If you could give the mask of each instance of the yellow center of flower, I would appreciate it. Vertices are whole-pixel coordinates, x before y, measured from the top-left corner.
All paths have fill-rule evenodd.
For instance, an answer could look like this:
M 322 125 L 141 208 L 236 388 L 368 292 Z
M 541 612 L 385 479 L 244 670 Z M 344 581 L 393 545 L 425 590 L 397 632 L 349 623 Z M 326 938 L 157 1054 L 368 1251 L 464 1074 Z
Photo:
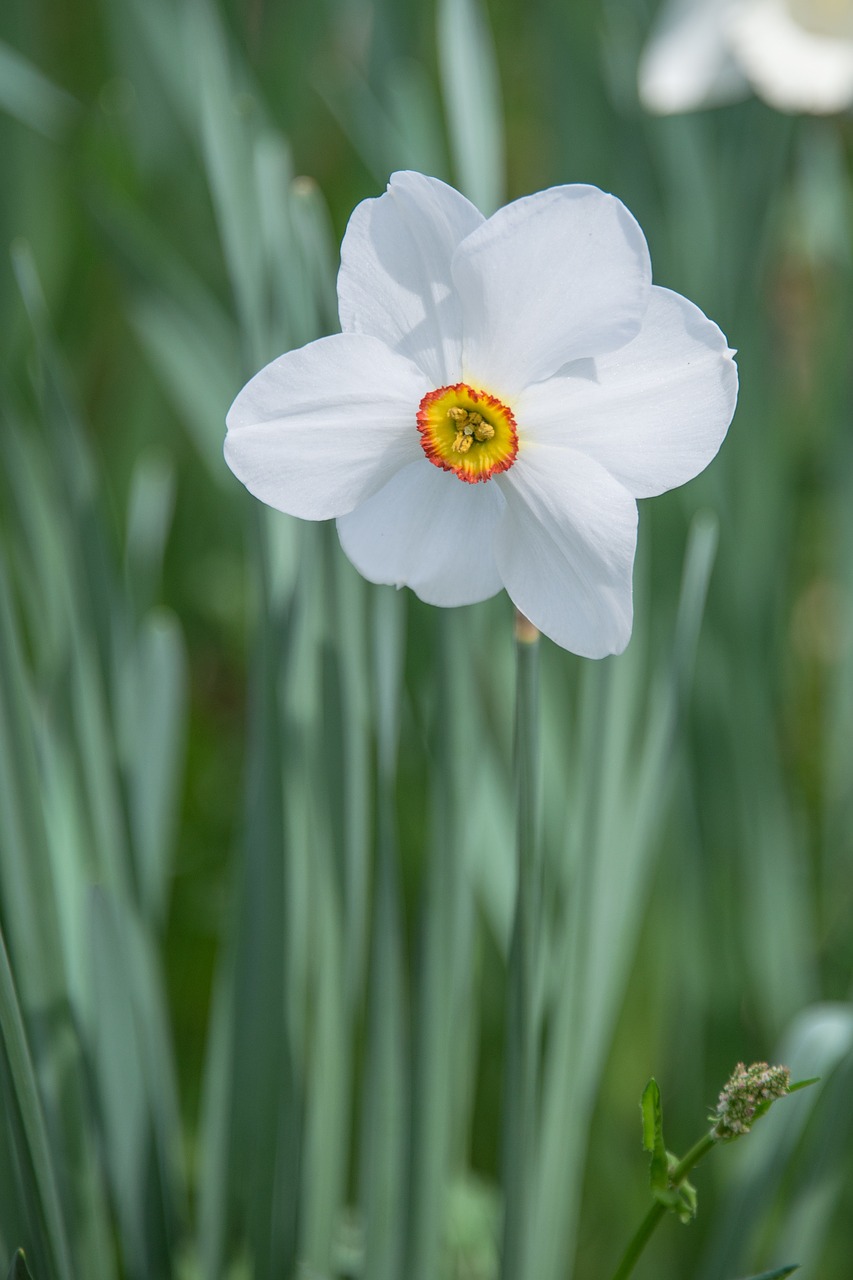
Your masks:
M 516 423 L 512 411 L 494 396 L 463 383 L 437 388 L 423 397 L 416 417 L 423 449 L 428 459 L 441 469 L 454 472 L 458 478 L 468 483 L 484 481 L 512 466 L 519 450 Z

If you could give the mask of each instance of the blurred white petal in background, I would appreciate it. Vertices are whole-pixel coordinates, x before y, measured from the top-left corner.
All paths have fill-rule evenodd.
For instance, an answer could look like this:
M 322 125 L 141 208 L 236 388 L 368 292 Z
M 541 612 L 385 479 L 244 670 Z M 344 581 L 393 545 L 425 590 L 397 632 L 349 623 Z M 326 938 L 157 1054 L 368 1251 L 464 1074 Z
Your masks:
M 853 101 L 853 0 L 672 0 L 664 6 L 639 64 L 640 99 L 648 110 L 661 114 L 681 112 L 734 100 L 751 89 L 775 109 L 794 113 L 829 114 L 845 110 Z

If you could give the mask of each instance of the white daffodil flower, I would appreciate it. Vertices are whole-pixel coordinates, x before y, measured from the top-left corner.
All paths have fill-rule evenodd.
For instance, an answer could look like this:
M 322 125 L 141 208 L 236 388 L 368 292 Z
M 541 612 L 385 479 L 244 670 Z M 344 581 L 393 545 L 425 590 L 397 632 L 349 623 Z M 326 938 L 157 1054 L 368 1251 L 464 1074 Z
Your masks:
M 667 114 L 692 110 L 745 96 L 752 90 L 777 110 L 794 113 L 830 114 L 841 111 L 853 104 L 853 0 L 671 0 L 664 4 L 639 66 L 639 89 L 642 102 L 650 111 Z
M 504 588 L 520 611 L 556 643 L 583 656 L 598 657 L 624 649 L 632 627 L 632 574 L 637 528 L 637 498 L 659 494 L 696 476 L 715 455 L 731 421 L 737 394 L 736 367 L 721 331 L 684 297 L 652 285 L 648 247 L 637 222 L 617 199 L 589 186 L 561 186 L 515 201 L 487 219 L 466 199 L 443 182 L 412 172 L 395 173 L 385 194 L 356 207 L 345 234 L 338 285 L 341 332 L 285 354 L 260 371 L 238 395 L 227 417 L 226 461 L 252 494 L 281 511 L 309 520 L 336 517 L 341 546 L 358 570 L 372 582 L 408 586 L 427 603 L 451 607 L 485 600 Z

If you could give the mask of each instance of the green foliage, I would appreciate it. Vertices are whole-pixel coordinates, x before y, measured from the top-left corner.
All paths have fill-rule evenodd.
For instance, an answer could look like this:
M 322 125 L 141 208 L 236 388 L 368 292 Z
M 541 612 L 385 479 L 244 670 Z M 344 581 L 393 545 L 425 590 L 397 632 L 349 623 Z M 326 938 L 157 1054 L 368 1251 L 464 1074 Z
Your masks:
M 844 1275 L 853 1242 L 843 1204 L 851 1173 L 853 1018 L 849 1009 L 853 711 L 852 456 L 846 409 L 851 306 L 849 138 L 836 121 L 789 122 L 753 102 L 676 121 L 642 118 L 632 79 L 646 22 L 644 5 L 536 2 L 528 20 L 503 3 L 243 5 L 217 0 L 82 0 L 71 9 L 11 0 L 0 17 L 0 152 L 4 159 L 0 523 L 0 1243 L 39 1280 L 158 1276 L 495 1280 L 500 1273 L 507 976 L 516 875 L 511 750 L 514 671 L 509 607 L 502 598 L 448 616 L 360 580 L 341 556 L 333 532 L 255 509 L 221 464 L 224 411 L 261 362 L 334 328 L 337 245 L 351 206 L 380 190 L 393 166 L 421 166 L 455 182 L 486 207 L 554 182 L 593 181 L 619 194 L 643 222 L 660 284 L 688 291 L 741 348 L 742 406 L 719 460 L 698 482 L 642 510 L 634 641 L 621 659 L 586 665 L 543 645 L 540 700 L 542 905 L 529 1003 L 536 1099 L 525 1169 L 518 1274 L 542 1280 L 606 1273 L 614 1243 L 638 1213 L 629 1168 L 637 1077 L 659 1070 L 673 1131 L 683 1131 L 731 1062 L 772 1055 L 821 1085 L 793 1099 L 745 1142 L 720 1155 L 693 1230 L 655 1238 L 655 1272 L 716 1280 L 798 1256 L 809 1274 Z M 644 1097 L 644 1134 L 656 1195 L 673 1196 L 657 1086 Z
M 19 1249 L 14 1256 L 8 1274 L 8 1280 L 33 1280 L 27 1267 L 26 1260 L 23 1250 Z
M 682 1223 L 691 1222 L 696 1215 L 697 1205 L 697 1191 L 687 1179 L 679 1177 L 675 1182 L 673 1175 L 677 1175 L 679 1159 L 667 1150 L 664 1143 L 662 1106 L 659 1088 L 655 1080 L 651 1078 L 643 1093 L 641 1103 L 643 1126 L 643 1149 L 650 1153 L 650 1188 L 654 1199 L 665 1208 L 676 1214 Z
M 660 1091 L 656 1081 L 652 1078 L 646 1086 L 642 1096 L 641 1105 L 643 1128 L 643 1149 L 651 1154 L 650 1167 L 650 1186 L 653 1194 L 663 1191 L 667 1188 L 669 1163 L 663 1137 L 663 1121 Z
M 783 1280 L 799 1269 L 799 1263 L 794 1265 L 786 1266 L 762 1273 L 748 1278 L 748 1280 Z

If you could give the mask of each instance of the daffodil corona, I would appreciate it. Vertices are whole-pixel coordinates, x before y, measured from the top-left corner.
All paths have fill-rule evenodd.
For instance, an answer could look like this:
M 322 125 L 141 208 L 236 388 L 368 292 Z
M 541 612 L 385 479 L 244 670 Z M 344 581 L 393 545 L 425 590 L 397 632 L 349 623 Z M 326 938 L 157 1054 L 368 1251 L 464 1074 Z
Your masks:
M 405 171 L 394 175 L 386 193 L 355 208 L 344 239 L 338 289 L 341 332 L 285 354 L 257 374 L 238 395 L 229 413 L 225 453 L 230 467 L 254 495 L 282 511 L 306 519 L 336 518 L 342 547 L 360 572 L 374 582 L 409 587 L 428 603 L 451 607 L 483 600 L 505 588 L 517 608 L 559 645 L 593 658 L 622 650 L 630 638 L 638 498 L 660 493 L 695 477 L 716 454 L 734 412 L 738 381 L 731 352 L 718 328 L 684 297 L 652 285 L 647 244 L 636 221 L 618 200 L 590 186 L 561 186 L 515 201 L 487 219 L 459 193 L 436 179 Z
M 512 411 L 489 393 L 459 383 L 429 392 L 423 397 L 416 417 L 424 453 L 433 464 L 469 483 L 484 481 L 512 466 L 517 456 L 518 444 L 516 425 Z

